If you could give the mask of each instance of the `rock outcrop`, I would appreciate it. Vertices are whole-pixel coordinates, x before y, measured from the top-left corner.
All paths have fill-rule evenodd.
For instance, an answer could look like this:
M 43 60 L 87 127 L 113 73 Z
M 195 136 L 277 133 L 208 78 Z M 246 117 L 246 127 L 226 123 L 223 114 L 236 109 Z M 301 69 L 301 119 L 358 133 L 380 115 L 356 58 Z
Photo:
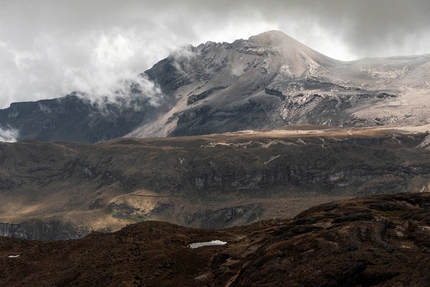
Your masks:
M 132 102 L 119 101 L 114 103 L 93 103 L 86 99 L 84 95 L 80 95 L 77 93 L 73 93 L 67 96 L 56 99 L 31 102 L 14 103 L 7 109 L 0 110 L 0 127 L 6 130 L 17 130 L 17 140 L 26 140 L 33 139 L 39 141 L 55 142 L 56 141 L 76 141 L 86 143 L 94 143 L 100 141 L 104 141 L 124 136 L 141 123 L 147 114 L 155 109 L 147 100 L 135 98 Z

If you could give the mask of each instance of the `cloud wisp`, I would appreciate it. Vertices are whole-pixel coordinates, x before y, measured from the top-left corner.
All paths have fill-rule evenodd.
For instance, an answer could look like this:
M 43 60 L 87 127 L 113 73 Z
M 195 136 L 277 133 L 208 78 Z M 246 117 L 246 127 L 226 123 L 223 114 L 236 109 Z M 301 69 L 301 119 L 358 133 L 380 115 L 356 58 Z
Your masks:
M 18 137 L 19 137 L 19 130 L 8 127 L 9 128 L 2 129 L 4 128 L 0 128 L 0 142 L 12 142 L 10 143 L 16 142 Z

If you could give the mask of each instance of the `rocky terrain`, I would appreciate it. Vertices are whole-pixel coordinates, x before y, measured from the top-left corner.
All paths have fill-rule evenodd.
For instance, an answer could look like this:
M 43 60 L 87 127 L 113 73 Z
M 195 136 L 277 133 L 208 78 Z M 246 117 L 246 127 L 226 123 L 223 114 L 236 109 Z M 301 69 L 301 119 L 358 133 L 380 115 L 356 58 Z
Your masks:
M 214 231 L 190 228 L 154 221 L 144 222 L 130 225 L 114 233 L 92 233 L 82 239 L 61 241 L 33 241 L 10 238 L 0 238 L 0 286 L 192 286 L 427 286 L 430 279 L 429 265 L 430 261 L 430 193 L 403 193 L 392 195 L 380 195 L 323 204 L 311 208 L 297 215 L 294 219 L 261 221 L 250 225 Z M 225 241 L 226 245 L 208 246 L 191 249 L 191 243 L 206 242 L 213 240 Z
M 430 192 L 430 153 L 427 148 L 430 143 L 428 134 L 419 131 L 380 128 L 364 129 L 327 129 L 311 126 L 295 126 L 280 130 L 252 131 L 237 133 L 204 136 L 138 139 L 125 138 L 90 145 L 73 142 L 48 143 L 33 141 L 0 143 L 0 235 L 32 239 L 60 239 L 81 237 L 91 231 L 115 231 L 127 224 L 149 220 L 158 220 L 193 227 L 215 229 L 252 223 L 264 219 L 291 218 L 307 208 L 320 203 L 366 195 L 405 192 Z
M 429 124 L 428 115 L 430 111 L 428 101 L 430 82 L 430 55 L 369 59 L 345 62 L 329 58 L 305 46 L 279 31 L 270 31 L 244 40 L 238 40 L 232 43 L 219 43 L 207 42 L 196 47 L 190 46 L 176 51 L 140 75 L 142 79 L 149 80 L 159 93 L 157 103 L 150 102 L 146 89 L 135 83 L 130 83 L 129 94 L 124 97 L 119 96 L 116 102 L 90 102 L 85 95 L 76 92 L 66 97 L 29 103 L 14 103 L 9 108 L 0 110 L 0 128 L 19 131 L 18 140 L 33 139 L 44 141 L 70 140 L 91 143 L 124 136 L 137 137 L 155 137 L 197 135 L 238 131 L 252 129 L 276 128 L 294 124 L 314 124 L 332 126 L 364 127 L 393 125 L 398 126 L 420 126 Z

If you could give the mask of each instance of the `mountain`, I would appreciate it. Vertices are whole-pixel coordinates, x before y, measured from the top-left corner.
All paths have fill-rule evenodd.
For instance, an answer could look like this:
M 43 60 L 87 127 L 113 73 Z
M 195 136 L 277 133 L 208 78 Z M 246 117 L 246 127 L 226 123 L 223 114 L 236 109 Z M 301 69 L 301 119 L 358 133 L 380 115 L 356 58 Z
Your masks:
M 292 124 L 304 123 L 321 125 L 362 127 L 384 125 L 428 125 L 427 115 L 429 111 L 428 98 L 430 67 L 430 55 L 405 57 L 370 59 L 348 62 L 337 61 L 312 50 L 279 31 L 271 31 L 252 37 L 248 40 L 239 40 L 232 43 L 208 43 L 178 51 L 145 72 L 149 78 L 160 85 L 168 100 L 165 105 L 165 109 L 144 121 L 141 127 L 135 129 L 129 136 L 140 137 L 192 135 L 228 132 L 251 129 L 274 128 Z
M 382 128 L 361 129 L 326 129 L 310 126 L 292 126 L 288 129 L 201 136 L 135 139 L 118 139 L 92 144 L 69 142 L 50 143 L 33 141 L 23 141 L 15 143 L 0 143 L 0 236 L 10 236 L 29 239 L 69 239 L 82 237 L 92 231 L 114 231 L 131 223 L 151 220 L 164 221 L 184 226 L 214 229 L 242 225 L 275 218 L 291 218 L 307 208 L 320 203 L 366 195 L 430 191 L 430 157 L 428 133 Z
M 179 49 L 140 75 L 150 80 L 164 93 L 157 105 L 151 104 L 144 90 L 137 85 L 129 89 L 133 95 L 132 103 L 120 98 L 117 103 L 96 104 L 86 100 L 84 95 L 75 93 L 63 98 L 27 103 L 14 103 L 9 108 L 0 110 L 0 128 L 20 130 L 18 140 L 33 139 L 44 141 L 70 140 L 90 143 L 124 136 L 133 137 L 158 137 L 211 134 L 252 129 L 277 128 L 293 124 L 312 124 L 334 126 L 365 127 L 385 125 L 404 126 L 427 125 L 429 112 L 428 93 L 430 86 L 430 55 L 367 59 L 348 62 L 337 61 L 318 53 L 279 31 L 271 31 L 243 40 L 238 40 L 232 43 L 219 43 L 207 42 L 196 47 L 190 46 Z
M 392 286 L 427 286 L 430 279 L 429 265 L 430 259 L 429 247 L 430 193 L 382 195 L 328 203 L 316 206 L 288 220 L 267 220 L 250 225 L 214 231 L 188 228 L 155 221 L 130 225 L 114 233 L 93 233 L 80 240 L 48 241 L 33 241 L 10 238 L 0 238 L 0 257 L 1 275 L 0 286 L 186 286 Z M 193 243 L 209 242 L 218 239 L 226 244 L 191 248 Z

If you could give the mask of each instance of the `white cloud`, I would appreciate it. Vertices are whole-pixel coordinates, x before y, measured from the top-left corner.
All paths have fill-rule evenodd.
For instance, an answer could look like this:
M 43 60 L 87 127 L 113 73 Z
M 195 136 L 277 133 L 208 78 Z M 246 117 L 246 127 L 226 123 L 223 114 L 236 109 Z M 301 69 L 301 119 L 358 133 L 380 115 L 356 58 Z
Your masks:
M 7 129 L 0 128 L 0 141 L 3 142 L 16 142 L 19 135 L 19 130 L 11 128 L 5 128 Z

